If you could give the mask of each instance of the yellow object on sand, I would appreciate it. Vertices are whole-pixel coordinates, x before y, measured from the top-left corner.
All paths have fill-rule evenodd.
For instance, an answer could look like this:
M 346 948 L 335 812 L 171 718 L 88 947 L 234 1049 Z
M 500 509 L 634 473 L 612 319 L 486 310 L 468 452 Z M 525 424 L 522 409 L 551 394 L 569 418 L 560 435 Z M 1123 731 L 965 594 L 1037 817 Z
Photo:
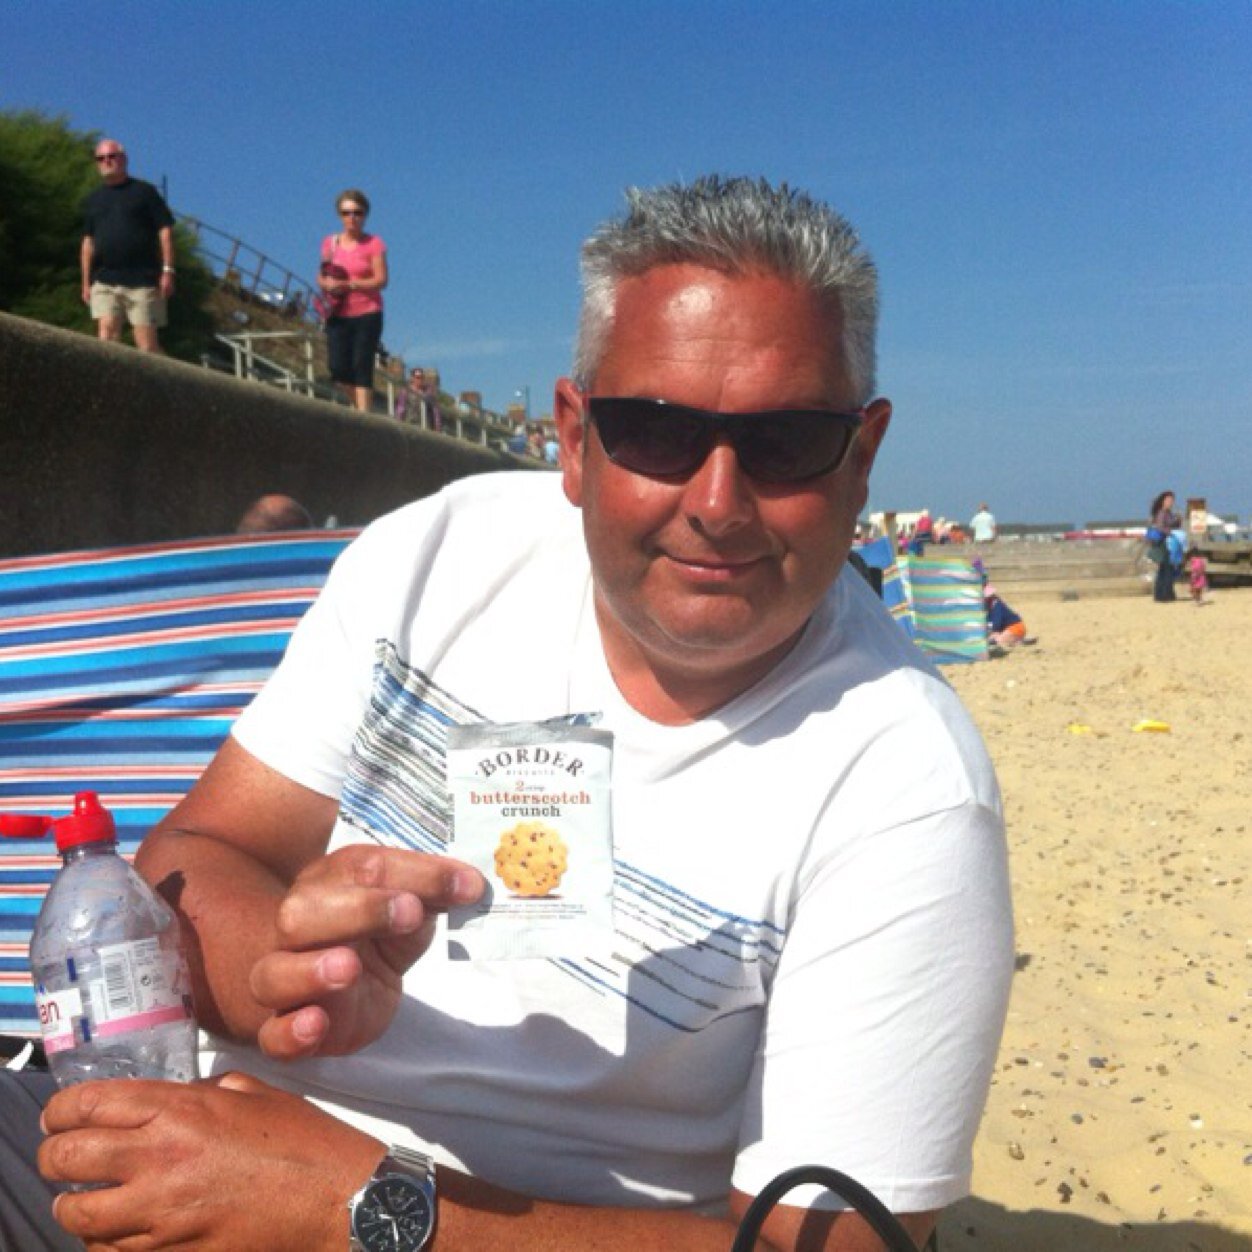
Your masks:
M 1092 735 L 1095 733 L 1093 727 L 1087 724 L 1078 722 L 1071 722 L 1067 728 L 1069 733 L 1075 735 Z
M 1132 732 L 1169 733 L 1171 730 L 1170 724 L 1161 721 L 1148 719 L 1144 719 L 1135 724 L 1132 728 Z

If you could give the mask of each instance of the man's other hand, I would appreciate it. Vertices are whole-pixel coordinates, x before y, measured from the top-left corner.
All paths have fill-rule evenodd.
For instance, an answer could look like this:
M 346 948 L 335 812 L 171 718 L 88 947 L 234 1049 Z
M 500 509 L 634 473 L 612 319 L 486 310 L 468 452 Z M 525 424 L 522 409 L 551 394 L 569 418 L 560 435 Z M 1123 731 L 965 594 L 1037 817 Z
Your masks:
M 157 1249 L 194 1247 L 202 1252 L 235 1252 L 252 1247 L 277 1252 L 338 1252 L 349 1245 L 347 1201 L 371 1174 L 384 1150 L 384 1145 L 302 1100 L 239 1073 L 191 1084 L 134 1080 L 85 1083 L 56 1094 L 44 1109 L 43 1126 L 48 1135 L 39 1152 L 39 1168 L 48 1180 L 61 1183 L 113 1183 L 105 1189 L 60 1194 L 53 1205 L 57 1222 L 94 1252 L 126 1247 Z

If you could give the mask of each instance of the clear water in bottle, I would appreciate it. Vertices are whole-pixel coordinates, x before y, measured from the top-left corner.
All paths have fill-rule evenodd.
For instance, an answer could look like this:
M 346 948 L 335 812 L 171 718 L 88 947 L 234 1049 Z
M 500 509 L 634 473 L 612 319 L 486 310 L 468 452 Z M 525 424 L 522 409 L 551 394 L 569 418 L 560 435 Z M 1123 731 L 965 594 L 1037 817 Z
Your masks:
M 51 1072 L 60 1086 L 101 1078 L 130 1077 L 190 1081 L 197 1077 L 196 1027 L 191 1005 L 190 983 L 176 916 L 117 852 L 112 819 L 90 792 L 76 797 L 74 816 L 54 824 L 64 864 L 49 890 L 35 926 L 30 951 L 42 1032 Z

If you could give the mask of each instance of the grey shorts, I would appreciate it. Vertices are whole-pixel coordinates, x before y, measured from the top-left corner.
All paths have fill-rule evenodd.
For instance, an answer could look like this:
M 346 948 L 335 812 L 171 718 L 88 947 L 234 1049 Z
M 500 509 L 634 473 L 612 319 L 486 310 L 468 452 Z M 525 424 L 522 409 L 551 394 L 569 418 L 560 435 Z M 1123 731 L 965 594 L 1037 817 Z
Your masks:
M 90 306 L 93 319 L 111 318 L 124 319 L 132 326 L 150 326 L 161 328 L 167 324 L 167 313 L 166 302 L 155 287 L 130 287 L 94 282 L 90 290 Z
M 35 1163 L 36 1153 L 42 1138 L 39 1121 L 43 1105 L 56 1089 L 50 1074 L 31 1071 L 15 1072 L 0 1068 L 0 1252 L 83 1252 L 81 1242 L 65 1233 L 52 1219 L 51 1210 L 54 1191 L 39 1175 Z

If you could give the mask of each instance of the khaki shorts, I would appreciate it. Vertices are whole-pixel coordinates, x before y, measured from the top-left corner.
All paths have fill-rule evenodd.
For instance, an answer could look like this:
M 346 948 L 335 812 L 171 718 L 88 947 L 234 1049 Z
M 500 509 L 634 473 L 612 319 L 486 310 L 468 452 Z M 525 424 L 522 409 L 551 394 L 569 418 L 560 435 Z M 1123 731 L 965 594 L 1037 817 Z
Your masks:
M 157 288 L 149 287 L 135 288 L 96 282 L 90 288 L 90 306 L 93 319 L 110 318 L 123 318 L 133 326 L 150 326 L 161 328 L 167 324 L 166 301 L 161 297 Z

